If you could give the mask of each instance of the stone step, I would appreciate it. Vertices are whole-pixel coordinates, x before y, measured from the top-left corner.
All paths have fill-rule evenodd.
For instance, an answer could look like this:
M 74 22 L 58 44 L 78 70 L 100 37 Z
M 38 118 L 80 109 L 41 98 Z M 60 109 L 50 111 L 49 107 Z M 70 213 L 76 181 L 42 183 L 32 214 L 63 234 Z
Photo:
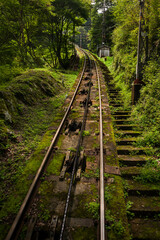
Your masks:
M 131 130 L 136 128 L 138 126 L 131 124 L 127 125 L 125 124 L 121 124 L 123 125 L 118 124 L 117 126 L 116 124 L 116 128 L 119 130 Z
M 140 131 L 126 130 L 119 130 L 115 131 L 116 134 L 121 136 L 122 137 L 128 136 L 132 137 L 136 137 L 140 135 L 142 133 Z
M 125 120 L 131 116 L 129 115 L 119 115 L 115 113 L 113 116 L 116 120 L 121 120 L 121 121 Z
M 118 95 L 116 96 L 108 96 L 110 97 L 110 101 L 117 102 L 115 101 L 122 102 L 122 98 Z
M 123 107 L 123 104 L 119 103 L 110 104 L 112 103 L 109 104 L 113 107 Z
M 132 145 L 135 141 L 136 143 L 137 138 L 133 137 L 134 138 L 121 138 L 123 139 L 120 138 L 116 139 L 116 144 L 119 145 Z
M 117 96 L 120 100 L 121 98 L 121 97 L 119 93 L 109 93 L 109 97 L 110 99 L 114 99 L 115 98 L 116 100 Z
M 126 125 L 132 124 L 131 123 L 131 121 L 127 119 L 115 119 L 112 121 L 118 125 L 120 125 L 124 123 Z M 127 114 L 127 116 L 128 116 L 128 115 Z
M 160 238 L 160 220 L 145 219 L 135 218 L 130 220 L 129 221 L 130 227 L 133 238 L 131 239 L 136 240 L 159 240 Z
M 117 147 L 117 151 L 118 155 L 128 155 L 132 154 L 137 155 L 135 154 L 141 155 L 145 154 L 146 150 L 149 150 L 149 148 L 143 147 L 135 147 L 131 145 L 118 145 Z
M 114 105 L 115 104 L 122 104 L 122 101 L 120 100 L 114 99 L 116 100 L 109 101 L 109 104 L 113 105 L 112 104 Z
M 141 182 L 136 181 L 132 180 L 127 180 L 125 181 L 126 183 L 128 195 L 137 196 L 160 196 L 160 186 L 158 184 L 154 184 L 150 183 L 144 184 Z
M 109 97 L 117 97 L 117 96 L 121 97 L 120 93 L 118 92 L 111 92 L 113 93 L 109 92 Z
M 119 93 L 119 91 L 115 89 L 109 89 L 109 93 Z
M 118 155 L 118 159 L 120 163 L 126 166 L 143 166 L 145 164 L 147 160 L 146 156 L 140 155 L 133 156 L 125 155 Z
M 127 203 L 128 201 L 132 203 L 133 203 L 130 209 L 129 209 L 130 211 L 135 213 L 135 215 L 140 217 L 142 218 L 147 216 L 150 217 L 154 217 L 156 215 L 160 214 L 160 196 L 128 196 L 127 199 Z
M 128 166 L 126 167 L 121 167 L 120 169 L 122 177 L 129 179 L 132 179 L 133 176 L 138 176 L 140 173 L 142 169 L 142 167 L 133 166 L 129 167 Z
M 112 114 L 114 115 L 130 115 L 131 113 L 131 111 L 116 111 L 116 112 Z
M 115 84 L 113 83 L 109 83 L 106 85 L 110 88 L 114 88 L 115 90 Z
M 128 188 L 128 189 L 133 190 L 153 190 L 160 191 L 160 185 L 155 183 L 156 184 L 150 183 L 144 184 L 144 183 L 133 180 L 126 180 L 126 181 Z

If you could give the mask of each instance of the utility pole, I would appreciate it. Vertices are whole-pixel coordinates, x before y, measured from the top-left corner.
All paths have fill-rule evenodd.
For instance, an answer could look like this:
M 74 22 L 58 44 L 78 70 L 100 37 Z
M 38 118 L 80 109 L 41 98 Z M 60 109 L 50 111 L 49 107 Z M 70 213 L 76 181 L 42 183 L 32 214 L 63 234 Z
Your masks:
M 139 0 L 140 4 L 140 8 L 139 21 L 139 25 L 138 40 L 137 57 L 136 74 L 136 80 L 133 82 L 132 87 L 132 105 L 134 105 L 138 100 L 140 96 L 140 90 L 143 84 L 142 80 L 140 79 L 141 75 L 142 68 L 141 57 L 142 51 L 141 47 L 142 37 L 142 25 L 143 15 L 144 1 L 146 0 Z
M 106 5 L 106 1 L 104 0 L 103 7 L 103 17 L 102 30 L 102 44 L 105 44 L 105 37 L 106 39 L 105 35 L 106 31 L 105 30 L 105 13 Z
M 139 81 L 141 69 L 141 60 L 140 56 L 141 52 L 141 42 L 142 36 L 141 38 L 142 28 L 142 23 L 143 15 L 142 13 L 144 5 L 144 0 L 140 0 L 140 8 L 139 23 L 139 28 L 138 39 L 138 43 L 137 56 L 137 60 L 136 75 L 136 79 L 138 79 Z

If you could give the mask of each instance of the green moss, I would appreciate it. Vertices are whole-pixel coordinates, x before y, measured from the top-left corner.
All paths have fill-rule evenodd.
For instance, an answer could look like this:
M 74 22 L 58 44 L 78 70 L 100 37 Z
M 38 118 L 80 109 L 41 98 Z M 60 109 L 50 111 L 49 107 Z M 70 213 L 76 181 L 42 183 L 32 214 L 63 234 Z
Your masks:
M 126 239 L 126 240 L 130 239 L 130 237 L 128 227 L 127 217 L 126 212 L 126 208 L 124 198 L 123 187 L 121 177 L 117 176 L 114 176 L 114 183 L 107 186 L 107 196 L 110 195 L 109 200 L 107 197 L 107 208 L 109 211 L 107 218 L 109 218 L 109 215 L 112 219 L 109 222 L 109 226 L 108 233 L 109 239 Z M 111 175 L 109 176 L 113 178 L 113 176 Z
M 99 210 L 100 204 L 97 202 L 89 202 L 89 203 L 85 205 L 88 212 L 91 216 L 91 217 L 95 219 L 99 219 Z
M 0 120 L 0 153 L 2 153 L 6 150 L 8 142 L 8 134 L 7 127 L 5 125 L 3 120 Z
M 16 214 L 24 197 L 28 190 L 31 183 L 33 177 L 36 172 L 40 166 L 41 163 L 45 154 L 43 150 L 47 148 L 50 144 L 52 137 L 52 136 L 49 130 L 44 136 L 43 139 L 32 156 L 31 157 L 26 166 L 26 167 L 23 168 L 23 172 L 20 178 L 17 175 L 17 180 L 13 191 L 11 195 L 9 196 L 8 200 L 5 201 L 2 208 L 0 212 L 0 218 L 2 218 L 7 216 L 10 214 Z
M 86 158 L 86 162 L 95 162 L 96 157 L 94 156 L 87 156 Z
M 92 114 L 90 115 L 91 119 L 96 120 L 99 116 L 96 115 L 98 114 Z
M 91 240 L 95 240 L 96 238 L 97 233 L 97 229 L 96 227 L 92 228 L 82 227 L 80 228 L 74 228 L 74 230 L 72 230 L 71 235 L 73 240 L 85 240 L 83 239 Z
M 65 137 L 64 135 L 60 135 L 60 138 L 59 136 L 57 144 L 58 148 L 60 148 L 61 147 L 63 140 Z
M 1 206 L 0 217 L 4 224 L 1 225 L 1 230 L 2 239 L 4 239 L 9 227 L 5 223 L 9 217 L 14 218 L 14 216 L 18 211 L 21 204 L 35 174 L 40 165 L 53 137 L 59 122 L 63 114 L 62 109 L 62 105 L 68 93 L 68 91 L 73 85 L 79 72 L 69 71 L 65 71 L 45 69 L 33 69 L 25 72 L 10 81 L 9 84 L 5 83 L 0 88 L 0 118 L 6 120 L 2 121 L 0 134 L 3 138 L 3 150 L 10 145 L 11 150 L 13 146 L 13 157 L 5 162 L 3 161 L 1 165 L 2 169 L 1 174 L 3 181 L 0 186 L 1 192 Z M 60 154 L 51 161 L 50 172 L 52 174 L 57 174 L 59 173 L 63 156 Z M 45 218 L 47 219 L 48 214 L 46 211 Z M 12 134 L 10 130 L 7 130 L 12 128 Z M 9 124 L 6 126 L 6 122 Z M 7 189 L 7 195 L 5 192 Z M 43 212 L 43 206 L 41 206 Z
M 107 165 L 116 166 L 118 166 L 118 162 L 117 158 L 116 158 L 114 153 L 109 154 L 111 155 L 106 155 L 105 157 L 105 161 Z
M 86 193 L 82 194 L 80 194 L 75 197 L 75 198 L 78 202 L 78 208 L 75 209 L 74 212 L 73 211 L 71 217 L 85 218 L 89 218 L 91 216 L 89 216 L 87 211 L 86 210 L 85 204 L 89 203 L 91 200 L 92 199 L 91 196 L 90 196 Z
M 85 193 L 74 196 L 75 202 L 77 199 L 78 204 L 78 208 L 75 209 L 73 213 L 72 211 L 72 217 L 85 218 L 92 218 L 95 213 L 95 218 L 98 218 L 99 214 L 98 209 L 99 209 L 98 196 L 98 189 L 96 185 L 94 184 L 90 184 L 88 187 L 88 189 Z
M 88 131 L 84 130 L 82 134 L 82 136 L 90 136 L 90 131 Z
M 65 154 L 55 153 L 54 156 L 49 165 L 47 171 L 48 174 L 54 174 L 58 176 L 60 174 L 60 170 L 65 156 Z
M 142 183 L 151 183 L 155 184 L 156 183 L 160 183 L 160 170 L 159 159 L 154 160 L 152 159 L 150 160 L 148 160 L 144 167 L 140 169 L 140 175 L 136 177 L 135 176 L 135 180 L 136 180 Z

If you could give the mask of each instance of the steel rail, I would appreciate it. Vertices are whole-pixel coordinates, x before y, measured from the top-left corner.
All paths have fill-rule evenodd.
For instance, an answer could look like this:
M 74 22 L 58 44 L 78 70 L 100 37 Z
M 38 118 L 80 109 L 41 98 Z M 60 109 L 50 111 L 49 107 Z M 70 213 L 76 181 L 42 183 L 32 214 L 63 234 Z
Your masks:
M 99 100 L 100 118 L 100 127 L 99 125 L 100 131 L 100 240 L 105 240 L 105 214 L 104 197 L 104 166 L 103 149 L 103 127 L 102 110 L 101 92 L 100 80 L 97 65 L 95 61 L 95 63 L 97 76 L 98 80 L 99 96 Z
M 41 164 L 28 191 L 26 196 L 14 221 L 5 239 L 6 240 L 13 240 L 17 234 L 16 230 L 17 231 L 21 223 L 22 219 L 24 215 L 30 200 L 38 182 L 42 173 L 43 173 L 44 167 L 46 166 L 47 162 L 52 150 L 55 143 L 63 126 L 66 119 L 73 103 L 76 95 L 77 93 L 83 77 L 86 65 L 86 55 L 84 55 L 85 57 L 83 69 L 81 74 L 80 79 L 77 86 L 73 96 L 65 114 L 55 134 L 44 158 Z
M 76 155 L 74 161 L 74 163 L 72 171 L 70 183 L 66 201 L 64 213 L 61 227 L 60 236 L 60 240 L 64 239 L 63 238 L 64 231 L 65 227 L 66 220 L 69 204 L 71 193 L 72 187 L 74 182 L 74 178 L 76 171 L 79 157 L 80 147 L 82 143 L 83 137 L 83 132 L 85 128 L 86 119 L 87 117 L 88 107 L 88 103 L 90 98 L 91 84 L 91 78 L 89 82 L 89 87 L 87 99 L 85 106 L 85 109 L 83 117 L 82 125 L 78 142 L 76 149 Z M 89 57 L 87 53 L 86 52 L 82 50 L 85 54 Z M 90 69 L 91 67 L 91 61 L 90 63 Z
M 100 79 L 98 70 L 96 61 L 94 60 L 96 71 L 97 78 L 98 80 L 99 98 L 99 104 L 100 114 L 99 112 L 100 120 L 99 124 L 100 136 L 100 240 L 106 240 L 107 236 L 105 236 L 105 212 L 104 195 L 104 164 L 103 147 L 103 126 L 102 109 L 102 105 L 101 90 Z M 93 60 L 95 58 L 90 54 L 92 56 Z

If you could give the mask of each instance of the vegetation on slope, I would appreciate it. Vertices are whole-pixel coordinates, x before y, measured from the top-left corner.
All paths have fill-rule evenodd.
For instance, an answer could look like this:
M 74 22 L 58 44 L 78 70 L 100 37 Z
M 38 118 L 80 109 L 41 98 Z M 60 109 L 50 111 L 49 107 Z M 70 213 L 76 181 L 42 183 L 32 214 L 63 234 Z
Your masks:
M 160 68 L 159 70 L 160 62 L 160 2 L 157 0 L 152 0 L 150 1 L 146 0 L 143 9 L 143 14 L 142 31 L 147 33 L 143 39 L 144 48 L 141 52 L 141 74 L 140 76 L 144 83 L 144 85 L 141 90 L 140 98 L 136 105 L 132 109 L 132 117 L 137 125 L 141 126 L 143 133 L 142 137 L 139 141 L 139 144 L 144 145 L 149 145 L 157 148 L 160 144 L 159 130 L 160 131 L 159 121 L 160 111 L 160 97 L 159 93 L 160 89 Z M 117 87 L 121 88 L 121 92 L 123 96 L 125 106 L 130 105 L 131 99 L 131 90 L 133 81 L 136 79 L 137 47 L 138 40 L 139 14 L 140 9 L 138 0 L 132 1 L 122 0 L 120 1 L 114 1 L 115 3 L 113 7 L 113 14 L 115 19 L 116 25 L 112 35 L 113 46 L 113 64 L 111 64 L 112 58 L 108 58 L 107 63 L 114 76 Z
M 12 80 L 10 86 L 7 86 L 0 89 L 2 96 L 10 96 L 7 98 L 2 98 L 5 107 L 2 106 L 2 112 L 8 111 L 8 114 L 1 115 L 1 128 L 0 135 L 2 136 L 1 141 L 1 164 L 0 179 L 2 180 L 0 186 L 0 205 L 1 203 L 0 219 L 7 223 L 11 219 L 12 214 L 16 214 L 23 199 L 30 185 L 32 179 L 40 165 L 46 151 L 49 146 L 64 112 L 62 106 L 69 90 L 71 88 L 77 77 L 78 73 L 77 71 L 61 71 L 59 70 L 53 71 L 38 69 L 30 70 Z M 1 225 L 0 232 L 5 235 L 8 229 L 5 224 Z M 59 167 L 58 163 L 54 168 L 54 172 Z
M 45 64 L 51 67 L 60 66 L 64 68 L 68 68 L 71 55 L 74 54 L 73 38 L 75 31 L 75 27 L 81 25 L 88 15 L 88 7 L 89 3 L 85 0 L 71 0 L 67 1 L 57 0 L 52 1 L 48 0 L 30 0 L 32 1 L 24 0 L 7 0 L 9 1 L 2 0 L 0 4 L 0 21 L 1 25 L 0 30 L 0 41 L 1 45 L 0 54 L 0 65 L 3 66 L 8 64 L 12 67 L 31 67 L 29 68 L 45 66 Z

